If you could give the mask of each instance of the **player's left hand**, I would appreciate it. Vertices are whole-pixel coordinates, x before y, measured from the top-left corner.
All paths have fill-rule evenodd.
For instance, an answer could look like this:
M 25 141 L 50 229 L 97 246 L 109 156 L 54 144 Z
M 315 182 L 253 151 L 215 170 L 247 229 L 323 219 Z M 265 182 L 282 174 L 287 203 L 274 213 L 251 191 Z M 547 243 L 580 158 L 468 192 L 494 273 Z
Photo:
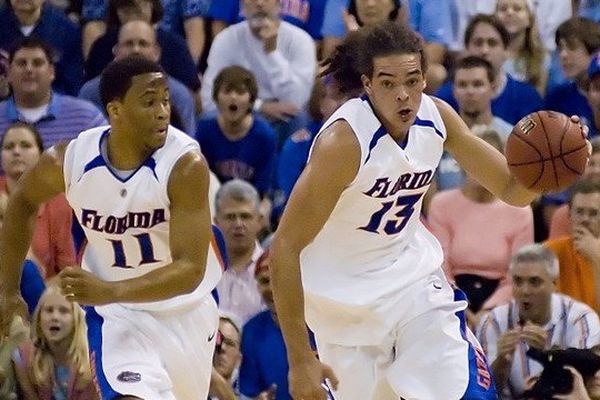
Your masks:
M 89 272 L 79 268 L 71 267 L 67 267 L 60 272 L 58 276 L 62 293 L 69 301 L 87 305 L 101 305 L 113 302 L 110 283 L 102 280 Z
M 580 116 L 576 115 L 572 115 L 570 118 L 571 122 L 578 124 L 582 127 L 583 133 L 587 139 L 589 135 L 589 127 L 581 122 Z M 592 148 L 591 143 L 588 138 L 588 140 L 586 140 L 586 141 L 588 152 L 588 160 L 591 155 L 592 153 Z

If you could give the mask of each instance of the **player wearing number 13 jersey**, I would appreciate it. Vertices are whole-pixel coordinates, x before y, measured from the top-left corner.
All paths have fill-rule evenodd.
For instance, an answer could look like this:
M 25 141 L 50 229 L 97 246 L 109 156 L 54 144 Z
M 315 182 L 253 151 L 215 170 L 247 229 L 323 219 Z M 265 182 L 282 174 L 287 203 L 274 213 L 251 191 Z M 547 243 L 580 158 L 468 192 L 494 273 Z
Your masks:
M 60 145 L 44 153 L 39 162 L 21 181 L 8 208 L 12 216 L 5 220 L 1 251 L 0 300 L 2 329 L 22 303 L 17 291 L 21 266 L 31 239 L 27 226 L 33 225 L 38 205 L 60 192 L 64 192 L 84 232 L 87 243 L 83 251 L 82 268 L 65 268 L 58 276 L 61 289 L 67 299 L 86 306 L 86 319 L 91 361 L 99 399 L 203 400 L 207 399 L 218 320 L 218 310 L 210 293 L 220 278 L 222 260 L 212 231 L 208 199 L 208 168 L 197 143 L 170 125 L 170 102 L 166 76 L 159 65 L 144 59 L 132 57 L 114 61 L 103 72 L 100 85 L 101 96 L 109 117 L 110 126 L 86 131 L 66 146 Z
M 400 398 L 424 400 L 496 400 L 494 384 L 481 348 L 465 326 L 463 311 L 466 306 L 465 295 L 452 289 L 441 270 L 443 257 L 440 245 L 420 222 L 421 203 L 445 148 L 468 173 L 505 201 L 519 205 L 527 205 L 536 195 L 517 183 L 510 175 L 503 155 L 472 134 L 457 114 L 446 103 L 423 94 L 425 65 L 420 37 L 409 29 L 394 22 L 362 29 L 349 35 L 327 62 L 325 70 L 344 93 L 362 88 L 364 96 L 348 101 L 328 119 L 314 141 L 307 165 L 293 191 L 272 243 L 271 278 L 276 309 L 288 351 L 290 392 L 293 398 L 324 400 L 327 394 L 320 384 L 326 378 L 334 387 L 333 396 L 342 400 L 396 400 Z M 305 321 L 314 333 L 320 361 L 315 359 L 305 338 Z

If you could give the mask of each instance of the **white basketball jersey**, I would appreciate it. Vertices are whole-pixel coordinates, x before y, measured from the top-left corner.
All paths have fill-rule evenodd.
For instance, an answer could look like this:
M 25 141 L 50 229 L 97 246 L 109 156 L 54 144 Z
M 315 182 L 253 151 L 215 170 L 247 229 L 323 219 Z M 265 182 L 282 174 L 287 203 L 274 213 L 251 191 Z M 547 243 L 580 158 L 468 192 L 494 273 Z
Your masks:
M 310 327 L 317 330 L 320 337 L 342 344 L 364 343 L 369 340 L 378 341 L 373 332 L 387 330 L 397 314 L 397 299 L 401 298 L 402 289 L 440 269 L 443 259 L 441 246 L 419 220 L 423 198 L 430 185 L 442 154 L 446 133 L 442 119 L 432 99 L 424 94 L 415 120 L 404 143 L 398 143 L 387 132 L 375 115 L 366 97 L 351 99 L 342 106 L 325 122 L 321 131 L 337 120 L 345 120 L 352 128 L 359 142 L 361 151 L 361 163 L 355 179 L 342 193 L 330 217 L 316 237 L 301 253 L 302 277 L 306 295 L 306 318 Z
M 198 143 L 182 132 L 169 125 L 165 146 L 156 150 L 139 168 L 123 180 L 110 169 L 101 149 L 109 133 L 109 127 L 104 126 L 82 132 L 66 149 L 64 164 L 65 189 L 66 197 L 85 234 L 87 242 L 82 257 L 82 267 L 106 281 L 118 281 L 138 277 L 172 262 L 169 243 L 170 203 L 167 190 L 169 177 L 174 166 L 181 156 L 192 151 L 200 152 Z M 148 303 L 122 304 L 130 308 L 146 310 L 169 310 L 185 307 L 203 298 L 215 287 L 222 273 L 220 253 L 215 245 L 211 242 L 204 279 L 194 292 L 163 301 Z

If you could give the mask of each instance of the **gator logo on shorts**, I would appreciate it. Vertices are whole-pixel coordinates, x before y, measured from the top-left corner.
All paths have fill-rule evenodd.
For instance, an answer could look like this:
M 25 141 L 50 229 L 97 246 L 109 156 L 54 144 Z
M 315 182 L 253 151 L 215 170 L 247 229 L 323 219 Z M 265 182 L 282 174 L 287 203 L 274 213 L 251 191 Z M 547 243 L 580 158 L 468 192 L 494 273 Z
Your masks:
M 117 376 L 117 380 L 121 382 L 125 382 L 129 383 L 140 382 L 141 380 L 141 374 L 139 373 L 128 371 L 123 371 Z

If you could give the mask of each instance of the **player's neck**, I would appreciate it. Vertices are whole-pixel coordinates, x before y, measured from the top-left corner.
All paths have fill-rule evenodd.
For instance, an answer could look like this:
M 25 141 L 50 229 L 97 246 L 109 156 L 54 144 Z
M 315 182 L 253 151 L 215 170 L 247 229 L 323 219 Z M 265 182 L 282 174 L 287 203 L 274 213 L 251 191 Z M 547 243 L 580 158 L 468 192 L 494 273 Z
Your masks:
M 249 114 L 238 120 L 226 120 L 220 115 L 218 116 L 217 121 L 223 133 L 228 139 L 233 140 L 238 140 L 244 137 L 249 131 L 254 121 L 254 118 L 250 112 Z
M 151 154 L 151 152 L 141 148 L 137 145 L 132 143 L 128 136 L 132 136 L 124 132 L 122 128 L 117 128 L 113 126 L 107 139 L 106 146 L 108 160 L 113 168 L 120 170 L 133 170 L 139 167 Z

